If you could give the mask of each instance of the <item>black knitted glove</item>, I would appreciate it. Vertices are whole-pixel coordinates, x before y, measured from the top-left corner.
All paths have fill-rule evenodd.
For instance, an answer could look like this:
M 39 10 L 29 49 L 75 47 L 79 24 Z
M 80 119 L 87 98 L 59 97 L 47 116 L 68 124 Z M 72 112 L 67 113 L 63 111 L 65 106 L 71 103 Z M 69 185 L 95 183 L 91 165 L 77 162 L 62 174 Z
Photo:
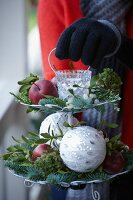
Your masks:
M 98 21 L 92 20 L 87 18 L 83 18 L 79 20 L 78 20 L 68 27 L 61 35 L 57 44 L 55 53 L 56 57 L 62 60 L 63 59 L 68 59 L 68 58 L 74 61 L 78 61 L 80 59 L 85 65 L 89 65 L 93 67 L 98 67 L 100 64 L 103 58 L 108 55 L 113 53 L 116 49 L 118 44 L 118 39 L 114 30 L 107 25 Z

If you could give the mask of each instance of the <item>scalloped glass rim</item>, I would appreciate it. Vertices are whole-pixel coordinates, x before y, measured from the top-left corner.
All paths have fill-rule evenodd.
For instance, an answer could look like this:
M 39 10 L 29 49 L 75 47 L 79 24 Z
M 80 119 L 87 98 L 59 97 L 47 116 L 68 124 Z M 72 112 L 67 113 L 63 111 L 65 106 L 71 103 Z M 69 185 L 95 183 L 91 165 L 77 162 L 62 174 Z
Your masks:
M 19 103 L 26 106 L 37 108 L 40 108 L 44 106 L 37 104 L 28 104 L 21 102 Z
M 90 108 L 90 107 L 86 108 L 83 108 L 79 109 L 81 108 L 78 109 L 74 108 L 70 109 L 67 107 L 59 107 L 58 105 L 52 104 L 45 104 L 45 106 L 50 108 L 49 105 L 51 105 L 51 108 L 56 107 L 56 108 L 60 108 L 60 110 L 58 111 L 64 112 L 62 111 L 67 112 L 74 111 L 75 113 L 78 112 L 82 112 Z M 25 104 L 27 103 L 20 102 L 20 104 L 34 108 L 42 108 L 45 107 L 39 104 Z M 111 100 L 113 101 L 108 101 L 107 103 L 107 101 L 96 104 L 92 104 L 92 107 L 91 108 L 94 108 L 98 106 L 103 105 L 110 103 L 112 103 L 117 101 L 119 100 Z

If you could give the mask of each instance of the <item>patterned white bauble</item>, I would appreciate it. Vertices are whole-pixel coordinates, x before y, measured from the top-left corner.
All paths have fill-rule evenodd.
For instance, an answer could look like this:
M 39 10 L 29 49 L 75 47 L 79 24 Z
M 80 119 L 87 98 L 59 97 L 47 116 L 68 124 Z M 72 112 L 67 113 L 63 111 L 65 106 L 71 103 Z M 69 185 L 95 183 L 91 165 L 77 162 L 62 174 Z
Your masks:
M 59 135 L 57 136 L 61 135 L 60 130 L 61 128 L 63 135 L 71 128 L 63 126 L 64 122 L 70 123 L 70 119 L 73 126 L 75 124 L 79 121 L 75 118 L 76 117 L 71 116 L 67 113 L 63 112 L 56 112 L 58 113 L 54 113 L 45 118 L 43 122 L 41 124 L 39 132 L 40 138 L 41 136 L 42 138 L 41 133 L 47 133 L 50 125 L 50 129 L 49 134 L 52 135 L 52 130 L 53 132 L 53 133 L 55 136 Z M 57 142 L 60 143 L 60 141 Z
M 106 142 L 102 135 L 101 135 L 97 129 L 87 126 L 81 126 L 72 129 L 66 132 L 66 134 L 64 135 L 60 144 L 60 155 L 65 165 L 72 170 L 78 172 L 87 172 L 96 168 L 102 163 L 105 157 L 106 153 Z

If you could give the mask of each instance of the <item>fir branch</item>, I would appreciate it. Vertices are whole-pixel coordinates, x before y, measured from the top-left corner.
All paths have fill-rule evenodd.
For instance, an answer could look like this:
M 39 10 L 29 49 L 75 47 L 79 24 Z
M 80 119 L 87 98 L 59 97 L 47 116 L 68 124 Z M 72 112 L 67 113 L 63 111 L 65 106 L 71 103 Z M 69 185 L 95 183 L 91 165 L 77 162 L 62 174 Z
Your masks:
M 85 174 L 85 176 L 84 180 L 89 181 L 87 182 L 97 180 L 104 181 L 108 180 L 110 177 L 111 176 L 104 172 L 99 172 L 89 173 L 89 172 Z
M 48 175 L 46 180 L 48 183 L 58 185 L 59 184 L 60 186 L 61 182 L 70 183 L 75 180 L 77 179 L 77 174 L 74 172 L 70 172 L 72 173 L 59 174 L 61 173 L 52 173 Z
M 28 168 L 27 172 L 27 176 L 29 180 L 36 181 L 43 181 L 47 178 L 46 177 L 44 173 L 41 169 L 38 169 L 33 166 L 29 168 Z
M 27 166 L 21 166 L 20 163 L 19 163 L 12 161 L 6 161 L 5 164 L 5 166 L 9 168 L 9 169 L 14 171 L 15 174 L 20 175 L 27 176 L 28 168 Z

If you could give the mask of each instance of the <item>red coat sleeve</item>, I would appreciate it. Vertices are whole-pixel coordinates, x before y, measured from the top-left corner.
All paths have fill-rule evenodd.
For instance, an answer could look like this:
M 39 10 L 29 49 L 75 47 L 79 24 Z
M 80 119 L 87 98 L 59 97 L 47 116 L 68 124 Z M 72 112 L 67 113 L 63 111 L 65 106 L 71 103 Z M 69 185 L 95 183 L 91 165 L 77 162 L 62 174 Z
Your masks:
M 55 75 L 48 63 L 48 56 L 51 50 L 56 47 L 56 45 L 60 35 L 66 27 L 68 27 L 71 23 L 80 18 L 83 16 L 82 13 L 80 9 L 80 5 L 79 0 L 40 0 L 38 4 L 38 23 L 40 36 L 41 50 L 42 54 L 43 70 L 43 74 L 46 79 L 52 79 Z M 58 59 L 53 56 L 51 56 L 51 61 L 55 66 L 58 69 L 67 69 L 69 66 L 69 61 L 67 60 L 63 61 L 59 61 Z M 76 62 L 74 67 L 78 69 L 79 62 Z M 80 63 L 81 68 L 87 68 Z
M 126 144 L 131 148 L 133 149 L 133 71 L 128 71 L 126 78 L 126 80 L 124 84 L 124 89 L 123 106 L 123 119 L 122 136 L 122 141 Z M 131 13 L 127 16 L 127 32 L 129 37 L 132 38 L 133 38 L 133 13 L 131 9 Z

